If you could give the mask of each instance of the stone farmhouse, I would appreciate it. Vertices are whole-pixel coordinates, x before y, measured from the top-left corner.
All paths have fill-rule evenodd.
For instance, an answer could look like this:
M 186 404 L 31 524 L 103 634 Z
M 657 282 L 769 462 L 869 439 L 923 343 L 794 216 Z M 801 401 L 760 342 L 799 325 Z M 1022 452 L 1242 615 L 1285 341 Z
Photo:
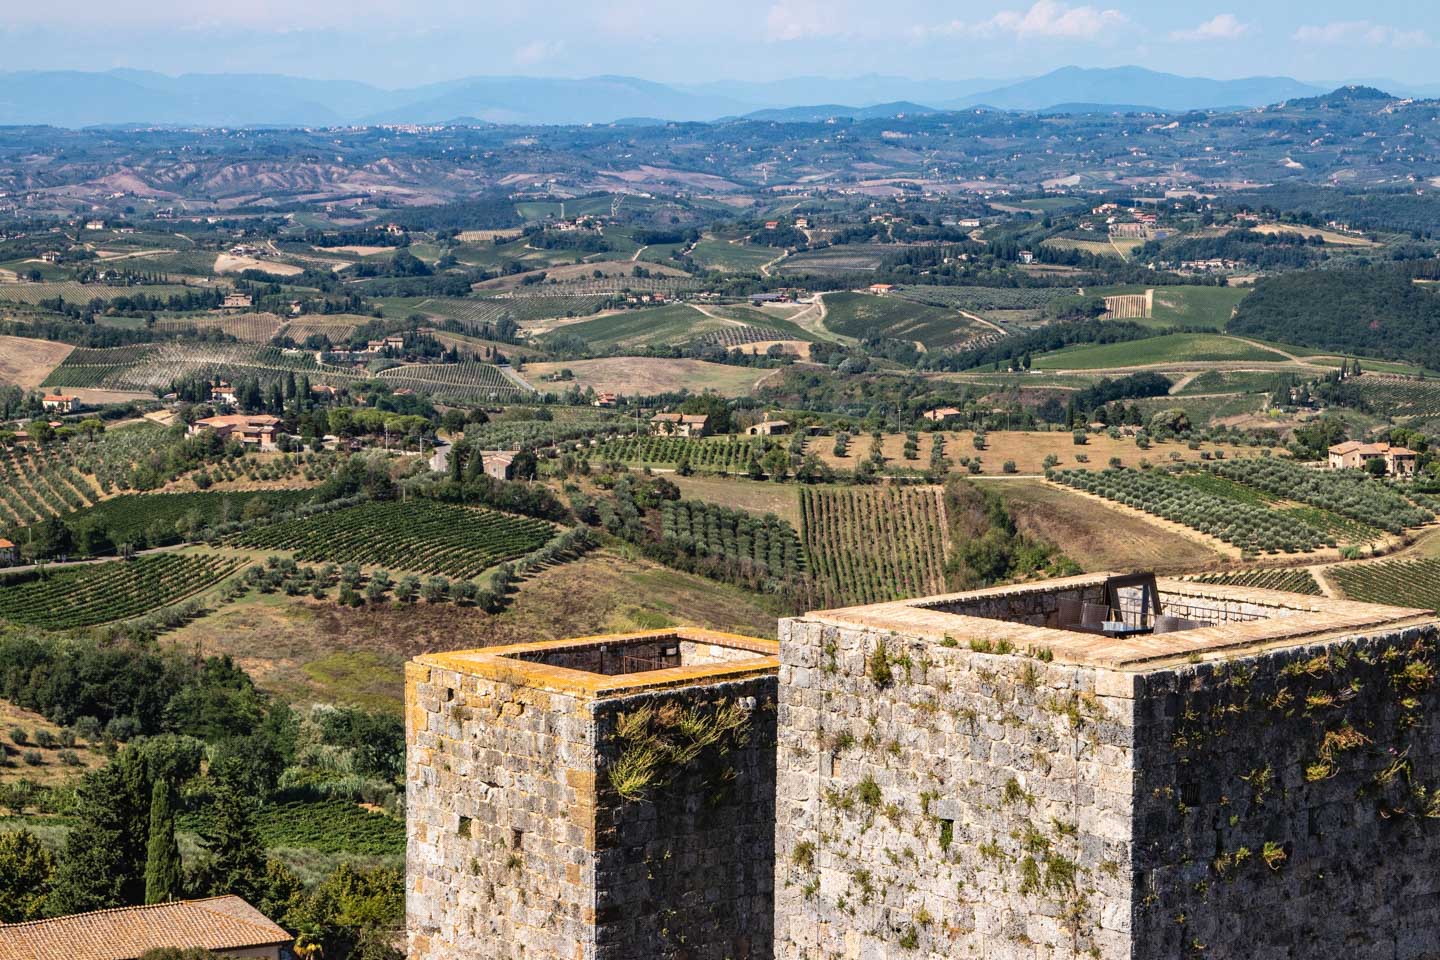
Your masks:
M 692 415 L 676 413 L 657 413 L 650 420 L 658 433 L 690 438 L 702 437 L 707 434 L 709 419 L 708 415 Z
M 66 414 L 74 412 L 80 405 L 78 398 L 72 395 L 55 394 L 42 397 L 42 407 L 46 413 L 61 413 Z
M 1418 454 L 1410 449 L 1385 443 L 1368 444 L 1353 440 L 1330 447 L 1328 451 L 1328 464 L 1331 469 L 1362 469 L 1370 459 L 1378 459 L 1384 461 L 1386 474 L 1390 476 L 1415 476 Z
M 1343 955 L 1361 960 L 1434 958 L 1440 937 L 1440 725 L 1440 623 L 1427 611 L 1140 575 L 1092 575 L 807 614 L 779 622 L 779 646 L 763 641 L 683 629 L 422 656 L 407 667 L 408 812 L 407 909 L 411 958 L 831 960 L 1241 957 L 1265 960 Z
M 19 549 L 16 544 L 9 540 L 4 538 L 0 538 L 0 566 L 7 565 L 12 565 L 18 562 L 19 558 Z
M 294 939 L 239 896 L 229 896 L 110 909 L 15 924 L 0 924 L 0 960 L 136 960 L 149 951 L 168 948 L 205 950 L 221 957 L 292 960 Z
M 191 424 L 186 434 L 195 436 L 206 430 L 213 431 L 223 439 L 232 437 L 247 445 L 252 445 L 263 451 L 277 450 L 276 434 L 281 421 L 277 417 L 266 415 L 229 415 L 211 417 L 198 420 Z

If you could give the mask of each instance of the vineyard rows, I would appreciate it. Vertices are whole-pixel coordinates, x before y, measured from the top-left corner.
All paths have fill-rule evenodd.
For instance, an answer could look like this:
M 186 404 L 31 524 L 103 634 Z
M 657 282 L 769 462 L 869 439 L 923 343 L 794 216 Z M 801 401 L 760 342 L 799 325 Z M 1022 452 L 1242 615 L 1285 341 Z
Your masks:
M 712 438 L 698 439 L 656 436 L 633 436 L 606 440 L 590 450 L 592 459 L 652 465 L 676 464 L 687 460 L 695 469 L 722 472 L 744 472 L 752 460 L 759 460 L 771 447 L 774 442 L 764 439 Z
M 1346 381 L 1347 388 L 1356 392 L 1376 410 L 1394 417 L 1416 417 L 1431 418 L 1440 417 L 1440 381 L 1419 379 L 1394 375 L 1368 373 Z
M 330 379 L 356 379 L 351 371 L 316 364 L 309 355 L 286 354 L 277 348 L 250 344 L 221 344 L 170 343 L 146 348 L 146 353 L 134 354 L 140 348 L 128 347 L 105 350 L 75 350 L 46 380 L 46 386 L 97 387 L 119 390 L 150 391 L 187 378 L 226 378 L 254 377 L 267 384 L 282 379 L 286 374 L 323 373 Z
M 346 343 L 360 325 L 354 320 L 349 320 L 342 317 L 308 317 L 303 319 L 291 321 L 272 336 L 286 336 L 299 345 L 312 335 L 324 335 L 334 344 Z
M 1004 288 L 926 285 L 902 287 L 899 294 L 907 299 L 939 306 L 972 311 L 999 310 L 1038 310 L 1059 298 L 1072 292 L 1070 288 Z
M 529 393 L 507 378 L 496 366 L 475 362 L 463 362 L 454 364 L 413 364 L 394 367 L 380 372 L 377 376 L 397 389 L 403 388 L 445 399 L 465 401 L 493 400 Z
M 0 525 L 22 526 L 85 507 L 100 497 L 96 489 L 76 468 L 70 451 L 59 443 L 40 448 L 0 448 Z
M 843 605 L 878 602 L 945 592 L 946 522 L 941 492 L 934 488 L 886 487 L 830 488 L 804 487 L 801 493 L 804 544 L 812 576 L 828 605 Z
M 37 306 L 43 301 L 61 297 L 66 303 L 87 304 L 96 299 L 105 300 L 141 294 L 151 297 L 166 298 L 191 292 L 191 288 L 181 285 L 111 286 L 99 284 L 84 284 L 74 281 L 0 284 L 0 301 Z
M 192 329 L 201 332 L 216 329 L 243 342 L 259 344 L 267 343 L 276 336 L 284 324 L 283 320 L 274 314 L 258 313 L 253 314 L 216 315 L 180 318 L 165 318 L 156 320 L 154 327 L 157 331 L 171 333 L 183 333 Z
M 764 568 L 774 577 L 788 579 L 803 572 L 804 562 L 798 535 L 790 524 L 772 514 L 763 517 L 698 501 L 664 501 L 661 516 L 661 536 L 692 556 L 721 558 L 728 561 L 751 563 Z
M 1320 472 L 1289 461 L 1267 458 L 1255 458 L 1211 463 L 1208 468 L 1218 475 L 1290 500 L 1299 501 L 1392 533 L 1400 533 L 1409 528 L 1423 525 L 1435 519 L 1432 512 L 1417 506 L 1396 490 L 1359 471 Z
M 543 521 L 425 500 L 377 502 L 274 524 L 235 535 L 227 542 L 241 548 L 294 551 L 295 559 L 304 562 L 352 562 L 457 578 L 470 578 L 495 565 L 539 548 L 553 535 L 553 526 Z
M 628 291 L 637 293 L 658 292 L 673 294 L 695 290 L 701 285 L 690 277 L 653 276 L 649 277 L 615 276 L 616 277 L 586 278 L 540 283 L 518 288 L 509 293 L 516 300 L 535 298 L 574 297 L 591 296 L 612 297 Z
M 1333 537 L 1297 516 L 1203 491 L 1181 480 L 1158 471 L 1109 469 L 1102 471 L 1060 471 L 1051 475 L 1056 481 L 1196 529 L 1247 551 L 1277 553 L 1305 552 L 1336 544 Z
M 1353 600 L 1440 611 L 1440 557 L 1420 560 L 1398 560 L 1372 563 L 1346 564 L 1328 568 L 1328 574 L 1340 587 L 1348 598 Z
M 0 586 L 0 619 L 51 629 L 73 629 L 134 618 L 174 603 L 208 587 L 234 572 L 243 563 L 238 558 L 160 553 L 136 558 L 68 568 Z
M 1207 584 L 1251 587 L 1320 597 L 1323 592 L 1311 573 L 1304 569 L 1279 568 L 1242 571 L 1230 571 L 1198 575 L 1184 578 L 1193 582 Z
M 694 342 L 698 344 L 720 346 L 729 348 L 751 343 L 790 339 L 790 335 L 771 327 L 747 325 L 743 326 L 732 326 L 709 332 L 697 338 Z
M 606 295 L 571 296 L 556 295 L 472 299 L 436 298 L 421 302 L 416 309 L 422 312 L 477 326 L 509 317 L 518 323 L 564 316 L 584 316 L 596 312 L 611 298 Z

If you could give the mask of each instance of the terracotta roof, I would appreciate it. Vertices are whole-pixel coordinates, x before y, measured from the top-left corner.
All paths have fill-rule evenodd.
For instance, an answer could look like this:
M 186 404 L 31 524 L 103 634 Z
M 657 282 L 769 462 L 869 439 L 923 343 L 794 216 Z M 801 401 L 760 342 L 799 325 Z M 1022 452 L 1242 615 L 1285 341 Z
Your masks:
M 0 538 L 0 549 L 13 549 L 16 545 L 7 539 Z
M 59 401 L 63 402 L 68 401 L 73 401 L 76 397 L 69 395 L 48 395 L 42 399 L 46 401 Z
M 199 948 L 215 951 L 290 944 L 294 938 L 238 896 L 222 896 L 207 899 L 103 910 L 31 922 L 0 925 L 0 960 L 133 960 L 149 950 L 160 948 Z

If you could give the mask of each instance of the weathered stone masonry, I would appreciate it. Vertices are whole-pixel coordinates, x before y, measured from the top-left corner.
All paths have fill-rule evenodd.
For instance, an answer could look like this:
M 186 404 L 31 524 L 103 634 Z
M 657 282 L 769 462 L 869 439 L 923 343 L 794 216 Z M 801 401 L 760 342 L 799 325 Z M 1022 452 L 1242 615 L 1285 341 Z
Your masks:
M 621 960 L 664 957 L 767 960 L 772 951 L 776 644 L 693 629 L 513 646 L 423 657 L 407 666 L 407 925 L 411 960 L 490 958 Z
M 1161 580 L 1162 598 L 1212 626 L 1180 633 L 1117 640 L 1053 628 L 1057 598 L 1091 599 L 1099 578 L 1089 578 L 815 614 L 782 622 L 776 864 L 776 957 L 792 960 L 967 957 L 1238 958 L 1426 958 L 1440 956 L 1440 729 L 1436 728 L 1436 624 L 1427 612 Z

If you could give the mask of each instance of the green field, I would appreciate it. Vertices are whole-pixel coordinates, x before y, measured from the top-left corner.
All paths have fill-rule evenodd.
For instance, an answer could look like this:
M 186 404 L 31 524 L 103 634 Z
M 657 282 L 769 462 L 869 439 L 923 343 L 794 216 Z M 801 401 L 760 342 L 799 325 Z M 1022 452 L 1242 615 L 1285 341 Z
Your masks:
M 1034 358 L 1033 369 L 1046 370 L 1073 369 L 1094 369 L 1201 362 L 1284 362 L 1287 358 L 1282 354 L 1230 337 L 1208 334 L 1172 334 L 1142 340 L 1067 348 Z
M 1163 327 L 1178 326 L 1202 327 L 1219 331 L 1223 330 L 1237 304 L 1251 292 L 1248 287 L 1182 286 L 1141 287 L 1129 286 L 1086 289 L 1087 295 L 1112 296 L 1144 294 L 1147 289 L 1155 289 L 1153 315 L 1151 319 L 1135 321 L 1143 324 Z
M 762 265 L 780 256 L 784 251 L 772 247 L 733 243 L 712 238 L 707 238 L 700 241 L 693 250 L 692 257 L 701 267 L 726 272 L 757 272 Z
M 557 333 L 581 338 L 596 349 L 629 348 L 680 343 L 692 340 L 703 334 L 726 327 L 725 321 L 706 316 L 692 307 L 682 304 L 674 304 L 653 308 L 624 311 L 564 326 L 558 329 Z
M 929 349 L 943 348 L 965 340 L 975 330 L 975 324 L 955 312 L 894 296 L 887 297 L 842 291 L 825 295 L 825 326 L 835 333 L 856 338 L 880 337 L 919 342 Z
M 290 509 L 309 499 L 309 490 L 271 490 L 267 491 L 248 491 L 121 495 L 65 516 L 65 522 L 74 528 L 94 523 L 104 528 L 113 544 L 159 545 L 179 541 L 192 520 L 207 526 L 244 518 L 251 501 L 262 502 L 266 512 Z M 248 516 L 258 516 L 259 507 L 249 506 Z

